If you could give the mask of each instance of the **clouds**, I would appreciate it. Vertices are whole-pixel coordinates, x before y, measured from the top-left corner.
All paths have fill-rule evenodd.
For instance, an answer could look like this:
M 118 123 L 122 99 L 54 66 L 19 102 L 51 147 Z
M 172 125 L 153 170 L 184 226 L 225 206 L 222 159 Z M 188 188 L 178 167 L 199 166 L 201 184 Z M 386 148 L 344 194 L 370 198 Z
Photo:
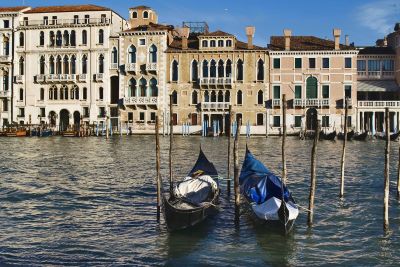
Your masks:
M 395 24 L 399 18 L 400 10 L 400 4 L 399 0 L 374 0 L 373 2 L 363 5 L 358 8 L 358 12 L 357 19 L 362 26 L 366 27 L 375 32 L 381 35 L 386 35 L 392 31 Z

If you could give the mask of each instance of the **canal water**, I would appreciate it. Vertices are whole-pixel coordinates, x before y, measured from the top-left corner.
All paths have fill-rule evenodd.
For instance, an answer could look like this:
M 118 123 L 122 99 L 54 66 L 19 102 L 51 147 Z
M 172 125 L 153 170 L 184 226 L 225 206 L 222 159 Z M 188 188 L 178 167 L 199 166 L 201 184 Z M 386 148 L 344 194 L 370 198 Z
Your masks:
M 163 219 L 157 224 L 155 201 L 155 142 L 153 136 L 131 136 L 107 140 L 100 138 L 20 138 L 0 138 L 0 265 L 27 265 L 31 266 L 56 265 L 119 265 L 146 266 L 150 265 L 185 266 L 306 266 L 332 265 L 353 266 L 394 266 L 400 263 L 400 203 L 395 199 L 396 169 L 398 143 L 393 143 L 391 154 L 391 167 L 390 233 L 384 237 L 382 227 L 382 214 L 384 154 L 385 143 L 381 141 L 349 142 L 347 152 L 345 197 L 343 201 L 338 201 L 341 146 L 340 142 L 323 141 L 319 143 L 318 157 L 315 223 L 312 229 L 307 228 L 307 213 L 302 210 L 295 225 L 293 233 L 286 237 L 272 233 L 262 226 L 255 225 L 247 213 L 243 210 L 238 226 L 234 222 L 233 196 L 227 197 L 223 182 L 220 213 L 199 227 L 185 232 L 168 234 Z M 174 173 L 181 178 L 190 170 L 196 159 L 200 144 L 223 177 L 227 177 L 227 138 L 176 137 L 174 152 Z M 307 207 L 309 189 L 311 141 L 301 141 L 289 138 L 287 143 L 288 171 L 288 182 L 294 196 L 301 206 Z M 270 168 L 280 174 L 280 138 L 253 137 L 247 141 L 250 150 Z M 163 178 L 167 182 L 168 164 L 168 138 L 162 138 L 162 166 Z M 240 155 L 242 162 L 246 141 L 242 137 Z

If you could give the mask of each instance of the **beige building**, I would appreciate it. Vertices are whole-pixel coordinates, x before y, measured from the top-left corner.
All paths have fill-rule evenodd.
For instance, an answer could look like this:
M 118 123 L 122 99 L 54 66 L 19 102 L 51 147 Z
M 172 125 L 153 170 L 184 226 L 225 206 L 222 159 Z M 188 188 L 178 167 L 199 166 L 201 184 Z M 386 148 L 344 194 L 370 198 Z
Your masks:
M 239 41 L 234 35 L 221 31 L 208 32 L 207 24 L 200 25 L 196 23 L 188 23 L 178 30 L 179 36 L 174 39 L 167 49 L 167 89 L 172 98 L 174 109 L 173 120 L 175 125 L 190 124 L 190 132 L 199 132 L 205 122 L 210 129 L 214 124 L 218 124 L 219 133 L 227 133 L 231 130 L 228 117 L 229 105 L 237 118 L 241 117 L 243 125 L 251 124 L 253 133 L 265 133 L 265 103 L 268 98 L 268 89 L 269 77 L 268 72 L 269 60 L 266 48 L 260 47 L 253 44 L 253 39 L 255 27 L 246 27 L 247 42 Z M 246 131 L 244 126 L 242 132 Z

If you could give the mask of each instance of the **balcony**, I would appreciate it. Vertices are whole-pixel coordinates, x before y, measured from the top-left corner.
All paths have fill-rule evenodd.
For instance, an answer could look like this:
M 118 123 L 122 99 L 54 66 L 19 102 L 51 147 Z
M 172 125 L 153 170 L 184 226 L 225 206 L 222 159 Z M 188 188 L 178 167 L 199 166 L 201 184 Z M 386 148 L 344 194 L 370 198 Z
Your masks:
M 44 83 L 45 81 L 45 75 L 41 74 L 40 75 L 36 75 L 35 78 L 35 82 L 38 83 Z
M 24 75 L 16 75 L 15 78 L 15 83 L 23 83 L 24 77 Z
M 4 91 L 3 89 L 1 92 L 0 90 L 0 98 L 7 98 L 11 97 L 11 92 L 8 90 Z
M 77 75 L 79 77 L 77 77 L 79 82 L 84 83 L 86 83 L 87 79 L 87 74 L 81 74 Z
M 272 107 L 280 107 L 281 105 L 281 100 L 279 99 L 273 99 L 272 102 Z
M 61 74 L 48 74 L 45 78 L 47 82 L 51 82 L 51 83 L 55 82 L 59 82 L 60 80 L 60 78 Z
M 60 81 L 63 82 L 76 82 L 76 75 L 74 74 L 63 74 L 61 75 L 60 76 Z
M 111 63 L 110 65 L 110 69 L 113 70 L 118 70 L 119 64 L 117 63 Z
M 6 62 L 10 62 L 11 60 L 11 56 L 9 55 L 0 55 L 0 62 L 3 62 L 1 63 Z
M 217 78 L 213 77 L 211 78 L 200 78 L 200 85 L 206 86 L 210 85 L 215 86 L 231 86 L 232 84 L 232 78 L 228 77 L 224 78 L 224 77 Z
M 400 108 L 400 101 L 358 101 L 358 108 L 382 108 L 380 109 L 387 108 Z
M 94 81 L 98 82 L 102 82 L 103 80 L 104 74 L 102 73 L 96 73 L 98 74 L 94 74 Z
M 136 65 L 138 64 L 134 63 L 127 63 L 125 66 L 125 70 L 129 72 L 136 72 L 136 68 L 137 70 Z
M 20 21 L 19 24 L 20 27 L 39 26 L 61 26 L 82 25 L 103 25 L 110 24 L 111 19 L 107 18 L 84 18 L 80 19 L 59 19 L 51 20 L 53 19 L 47 20 L 34 20 Z
M 329 99 L 294 99 L 294 106 L 297 107 L 329 107 Z
M 229 108 L 230 103 L 228 102 L 204 102 L 200 104 L 202 105 L 201 106 L 202 110 L 228 110 Z
M 146 70 L 149 71 L 157 71 L 157 63 L 147 63 L 146 66 Z
M 158 97 L 128 97 L 124 98 L 124 105 L 157 105 L 158 103 Z
M 393 79 L 395 78 L 395 74 L 394 71 L 358 71 L 358 79 L 361 80 L 372 80 L 389 79 Z

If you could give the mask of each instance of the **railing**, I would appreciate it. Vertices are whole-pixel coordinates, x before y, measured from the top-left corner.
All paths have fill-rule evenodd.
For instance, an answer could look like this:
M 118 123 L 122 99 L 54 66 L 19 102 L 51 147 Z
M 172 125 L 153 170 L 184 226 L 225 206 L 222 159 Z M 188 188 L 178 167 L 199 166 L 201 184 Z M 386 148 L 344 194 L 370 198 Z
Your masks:
M 0 91 L 0 97 L 2 98 L 7 97 L 11 97 L 11 92 L 8 90 L 4 91 Z
M 325 98 L 327 99 L 294 99 L 294 106 L 297 107 L 320 107 L 329 106 L 329 99 Z
M 86 82 L 87 78 L 87 74 L 79 74 L 78 77 L 78 81 L 81 82 Z
M 400 101 L 358 101 L 358 107 L 373 108 L 387 108 L 400 107 Z
M 94 77 L 95 81 L 103 81 L 104 74 L 102 73 L 96 73 L 98 74 L 94 74 Z
M 36 82 L 40 83 L 45 82 L 45 75 L 41 74 L 37 75 L 36 76 Z
M 281 100 L 279 99 L 273 99 L 272 101 L 272 105 L 273 107 L 280 106 L 281 106 Z
M 22 83 L 24 79 L 24 76 L 22 75 L 16 75 L 15 78 L 15 82 L 18 83 Z
M 124 99 L 124 104 L 148 104 L 157 105 L 158 103 L 158 97 L 127 97 L 125 98 Z
M 228 77 L 229 78 L 222 78 L 224 77 L 217 78 L 214 77 L 210 78 L 200 78 L 200 84 L 203 85 L 231 85 L 232 83 L 232 78 Z
M 382 79 L 390 79 L 394 78 L 394 71 L 358 71 L 358 78 L 361 79 L 369 79 L 373 80 Z
M 11 60 L 11 56 L 9 55 L 0 55 L 0 62 L 7 62 Z
M 118 63 L 111 63 L 110 65 L 110 69 L 114 69 L 112 70 L 118 69 Z
M 134 71 L 136 71 L 136 63 L 127 63 L 125 66 L 125 70 L 128 71 L 136 72 Z
M 47 75 L 45 79 L 49 82 L 57 82 L 61 80 L 60 76 L 62 75 L 60 74 L 50 74 L 48 75 Z
M 56 25 L 58 26 L 63 25 L 67 25 L 92 24 L 96 25 L 97 24 L 109 24 L 111 20 L 108 18 L 85 18 L 81 19 L 63 19 L 35 20 L 29 20 L 21 21 L 19 22 L 19 26 L 37 26 Z
M 146 66 L 146 70 L 151 71 L 156 71 L 157 69 L 157 63 L 147 63 Z
M 229 109 L 230 102 L 202 102 L 201 105 L 202 109 L 211 110 L 225 110 Z
M 69 82 L 75 82 L 76 80 L 76 75 L 74 74 L 61 74 L 60 77 L 60 81 Z

